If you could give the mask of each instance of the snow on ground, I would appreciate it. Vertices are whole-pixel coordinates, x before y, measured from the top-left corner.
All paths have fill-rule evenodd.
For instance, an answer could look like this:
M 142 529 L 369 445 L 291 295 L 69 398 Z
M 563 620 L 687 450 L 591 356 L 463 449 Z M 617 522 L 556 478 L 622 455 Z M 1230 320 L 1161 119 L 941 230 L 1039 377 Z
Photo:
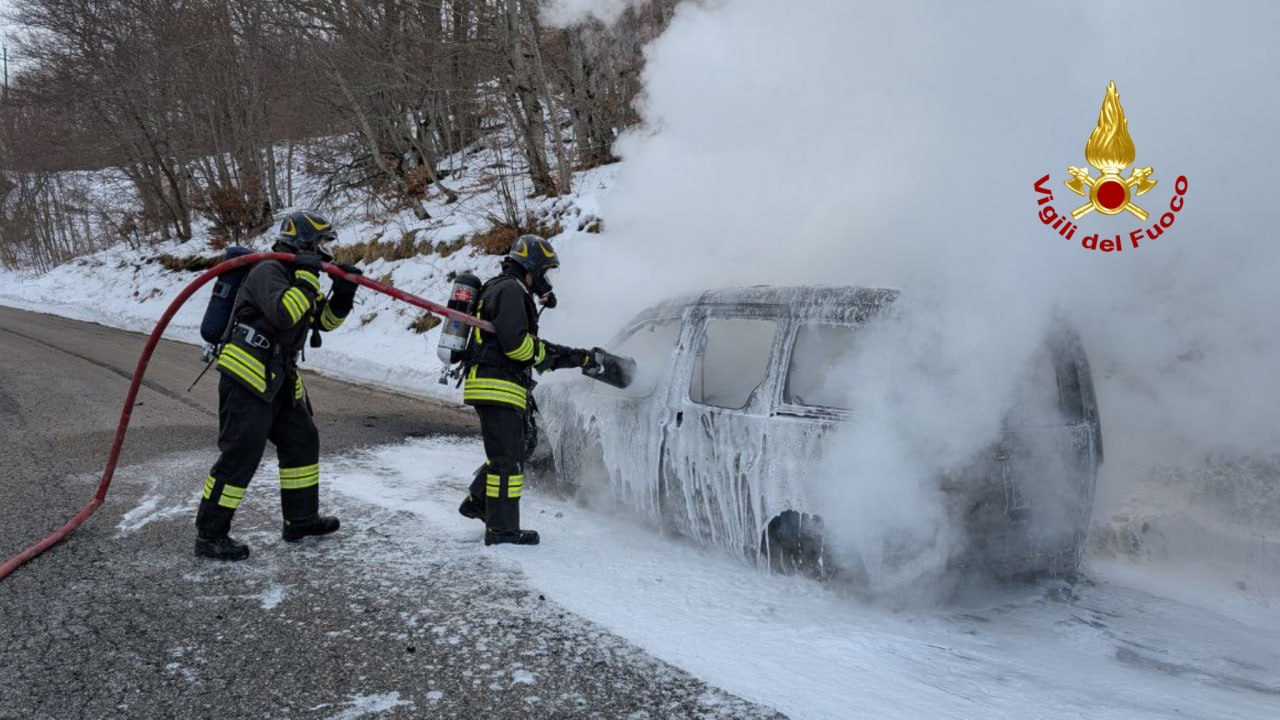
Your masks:
M 400 699 L 399 693 L 392 692 L 378 695 L 355 695 L 351 697 L 349 708 L 339 713 L 330 716 L 329 720 L 356 720 L 363 717 L 380 715 L 398 707 L 413 709 L 415 703 Z
M 1091 580 L 989 590 L 942 609 L 897 611 L 868 606 L 831 587 L 796 578 L 765 575 L 734 557 L 664 537 L 628 519 L 587 511 L 536 488 L 523 502 L 523 525 L 541 531 L 544 543 L 536 548 L 480 547 L 480 525 L 456 514 L 456 506 L 484 452 L 478 441 L 434 437 L 331 461 L 327 486 L 357 501 L 421 516 L 424 536 L 476 541 L 476 551 L 517 566 L 533 587 L 564 607 L 725 690 L 800 718 L 959 718 L 1275 718 L 1280 701 L 1280 602 L 1242 589 L 1237 595 L 1196 589 L 1182 573 L 1175 582 L 1148 569 L 1114 562 L 1089 569 Z

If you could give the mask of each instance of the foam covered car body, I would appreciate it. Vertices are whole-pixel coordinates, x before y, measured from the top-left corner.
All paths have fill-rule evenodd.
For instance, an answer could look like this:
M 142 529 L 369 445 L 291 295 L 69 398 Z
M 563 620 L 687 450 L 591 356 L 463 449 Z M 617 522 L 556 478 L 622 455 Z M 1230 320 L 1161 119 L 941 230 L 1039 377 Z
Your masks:
M 760 287 L 713 291 L 651 307 L 627 323 L 608 348 L 636 359 L 639 370 L 630 388 L 617 389 L 579 377 L 538 387 L 543 433 L 537 454 L 553 466 L 555 480 L 567 493 L 589 504 L 636 513 L 666 531 L 766 560 L 776 568 L 823 576 L 856 568 L 859 559 L 834 555 L 827 544 L 842 517 L 825 517 L 813 484 L 829 444 L 856 412 L 860 389 L 831 382 L 831 367 L 867 337 L 865 329 L 896 301 L 898 291 L 866 288 Z M 1025 390 L 1006 416 L 998 438 L 968 462 L 939 474 L 935 481 L 945 501 L 946 520 L 964 536 L 945 563 L 948 568 L 979 567 L 999 574 L 1064 573 L 1076 569 L 1088 525 L 1102 449 L 1098 412 L 1088 362 L 1078 336 L 1062 322 L 1055 322 L 1026 371 Z

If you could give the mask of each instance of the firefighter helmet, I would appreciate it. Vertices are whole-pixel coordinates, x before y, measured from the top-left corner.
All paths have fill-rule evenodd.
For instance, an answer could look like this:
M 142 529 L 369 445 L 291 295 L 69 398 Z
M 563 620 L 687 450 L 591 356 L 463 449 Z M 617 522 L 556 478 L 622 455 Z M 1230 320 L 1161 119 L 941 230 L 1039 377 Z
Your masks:
M 558 268 L 560 264 L 558 257 L 549 241 L 537 235 L 525 234 L 517 238 L 510 251 L 506 257 L 531 274 L 536 278 L 545 274 L 547 270 Z
M 293 253 L 304 252 L 316 252 L 326 261 L 332 261 L 333 257 L 326 247 L 326 243 L 337 240 L 337 235 L 330 222 L 319 214 L 309 211 L 296 211 L 285 217 L 280 225 L 276 245 L 285 247 Z

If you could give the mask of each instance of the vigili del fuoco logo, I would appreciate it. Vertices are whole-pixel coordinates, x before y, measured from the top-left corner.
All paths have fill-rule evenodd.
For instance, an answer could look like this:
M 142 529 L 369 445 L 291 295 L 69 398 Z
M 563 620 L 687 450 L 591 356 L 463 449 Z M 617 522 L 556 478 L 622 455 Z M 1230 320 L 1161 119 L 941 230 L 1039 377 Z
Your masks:
M 1122 172 L 1134 162 L 1136 150 L 1128 131 L 1127 122 L 1114 80 L 1108 85 L 1096 126 L 1085 145 L 1085 159 L 1101 174 L 1095 178 L 1090 170 L 1071 166 L 1066 169 L 1071 178 L 1065 181 L 1065 186 L 1088 201 L 1066 214 L 1062 213 L 1053 205 L 1054 195 L 1049 185 L 1051 176 L 1046 174 L 1034 183 L 1034 189 L 1040 196 L 1038 200 L 1040 221 L 1064 238 L 1072 241 L 1081 227 L 1074 222 L 1096 211 L 1101 216 L 1114 216 L 1126 213 L 1145 225 L 1139 228 L 1115 233 L 1109 228 L 1082 235 L 1082 248 L 1107 252 L 1122 252 L 1125 248 L 1138 249 L 1143 242 L 1157 240 L 1172 226 L 1183 206 L 1188 184 L 1186 176 L 1178 176 L 1174 183 L 1174 193 L 1168 203 L 1168 210 L 1146 226 L 1150 214 L 1135 201 L 1150 192 L 1158 183 L 1152 166 L 1134 168 L 1125 177 Z

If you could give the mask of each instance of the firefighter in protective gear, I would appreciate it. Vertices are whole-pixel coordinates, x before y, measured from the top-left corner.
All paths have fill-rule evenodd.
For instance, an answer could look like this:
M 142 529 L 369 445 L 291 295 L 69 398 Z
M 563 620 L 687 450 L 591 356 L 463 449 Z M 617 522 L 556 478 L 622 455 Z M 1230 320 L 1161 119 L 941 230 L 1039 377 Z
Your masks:
M 547 308 L 556 304 L 548 273 L 559 267 L 559 260 L 549 241 L 535 235 L 521 235 L 503 260 L 502 273 L 483 285 L 475 314 L 493 324 L 495 333 L 474 328 L 464 383 L 464 403 L 474 406 L 479 416 L 486 458 L 458 511 L 465 516 L 486 521 L 485 545 L 505 543 L 532 545 L 539 543 L 538 532 L 520 528 L 519 505 L 523 487 L 523 463 L 525 456 L 525 418 L 534 368 L 540 372 L 571 367 L 583 367 L 593 361 L 588 351 L 562 347 L 539 339 L 535 295 Z
M 352 309 L 356 284 L 335 278 L 329 298 L 320 293 L 321 262 L 333 260 L 324 244 L 337 236 L 328 220 L 312 212 L 296 212 L 283 219 L 273 251 L 294 253 L 293 265 L 269 259 L 254 265 L 239 288 L 233 309 L 233 329 L 219 356 L 219 457 L 206 478 L 197 515 L 195 555 L 223 560 L 244 560 L 250 548 L 228 536 L 234 514 L 260 462 L 268 439 L 277 447 L 284 541 L 297 541 L 306 536 L 330 534 L 339 528 L 338 518 L 319 515 L 319 439 L 307 393 L 297 366 L 307 333 L 336 330 Z M 355 266 L 339 265 L 345 272 L 362 274 Z

